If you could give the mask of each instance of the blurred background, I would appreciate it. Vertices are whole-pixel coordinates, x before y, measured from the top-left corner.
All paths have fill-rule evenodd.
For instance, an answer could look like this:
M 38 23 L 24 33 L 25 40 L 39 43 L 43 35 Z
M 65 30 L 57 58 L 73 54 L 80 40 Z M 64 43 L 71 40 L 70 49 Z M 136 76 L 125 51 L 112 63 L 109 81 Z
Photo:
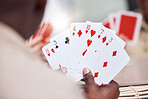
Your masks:
M 70 26 L 70 23 L 75 22 L 84 22 L 90 20 L 88 21 L 100 22 L 104 21 L 110 13 L 112 13 L 123 10 L 132 10 L 132 11 L 136 9 L 137 8 L 136 1 L 137 0 L 90 0 L 92 1 L 88 0 L 47 0 L 46 9 L 44 15 L 43 22 L 49 22 L 53 25 L 53 29 L 52 36 L 64 30 Z

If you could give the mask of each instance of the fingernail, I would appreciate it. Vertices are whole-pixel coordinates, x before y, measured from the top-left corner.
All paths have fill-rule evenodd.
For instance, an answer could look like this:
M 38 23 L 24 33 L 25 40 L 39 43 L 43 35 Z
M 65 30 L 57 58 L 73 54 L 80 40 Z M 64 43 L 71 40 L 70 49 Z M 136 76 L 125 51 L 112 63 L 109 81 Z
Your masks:
M 61 69 L 65 74 L 67 72 L 67 68 L 63 67 L 61 67 Z
M 85 68 L 84 71 L 84 75 L 89 73 L 91 71 L 87 68 Z

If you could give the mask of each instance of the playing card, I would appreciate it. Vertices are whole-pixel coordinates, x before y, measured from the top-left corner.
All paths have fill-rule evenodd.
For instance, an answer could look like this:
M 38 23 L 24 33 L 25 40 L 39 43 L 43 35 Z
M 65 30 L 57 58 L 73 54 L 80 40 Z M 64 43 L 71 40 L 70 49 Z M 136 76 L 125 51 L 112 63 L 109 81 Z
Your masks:
M 72 46 L 74 49 L 74 51 L 72 51 L 76 53 L 73 53 L 72 57 L 71 55 L 71 58 L 76 59 L 77 57 L 77 55 L 81 54 L 81 53 L 83 50 L 83 46 L 85 43 L 84 41 L 87 37 L 86 33 L 87 35 L 87 29 L 85 32 L 85 29 L 86 23 L 72 23 L 71 26 L 71 32 L 70 30 L 71 34 L 70 32 L 71 36 L 72 34 L 72 38 L 71 42 Z
M 118 35 L 125 39 L 129 44 L 136 44 L 136 43 L 138 40 L 139 35 L 141 26 L 142 16 L 141 14 L 133 12 L 121 11 L 123 12 L 118 12 L 117 16 L 118 16 L 116 23 L 117 25 L 117 31 Z
M 86 23 L 72 23 L 71 26 L 71 30 L 72 32 L 70 33 L 74 34 L 73 36 L 72 43 L 74 51 L 75 52 L 72 57 L 74 59 L 70 59 L 72 60 L 70 67 L 71 65 L 71 68 L 73 68 L 77 71 L 82 74 L 82 71 L 79 71 L 80 69 L 79 70 L 80 66 L 79 61 L 76 60 L 79 60 L 80 57 L 78 56 L 82 55 L 83 52 L 83 55 L 86 51 L 84 52 L 86 45 L 88 48 L 91 44 L 91 41 L 88 41 L 88 43 L 85 42 L 90 35 L 88 35 L 89 27 L 90 26 L 86 26 Z
M 42 48 L 42 50 L 48 62 L 53 70 L 56 70 L 60 68 L 58 61 L 59 61 L 56 56 L 55 53 L 54 48 L 53 50 L 54 47 L 52 43 L 50 43 L 48 44 Z
M 68 69 L 68 73 L 66 74 L 71 73 L 77 73 L 77 71 L 75 71 L 71 68 L 70 67 L 71 62 L 70 59 L 73 54 L 72 52 L 73 52 L 71 48 L 72 47 L 71 44 L 72 46 L 71 42 L 70 29 L 67 29 L 67 30 L 50 39 L 50 42 L 53 43 L 54 47 L 55 48 L 53 48 L 56 54 L 56 56 L 58 60 L 59 66 L 62 67 L 66 67 Z
M 68 55 L 69 52 L 68 47 L 69 49 L 70 39 L 68 38 L 69 34 L 69 29 L 67 29 L 67 30 L 50 39 L 50 42 L 54 44 L 54 47 L 56 54 L 57 52 L 56 56 L 61 59 L 58 61 L 62 64 L 60 64 L 63 68 L 63 66 L 67 66 L 67 64 L 68 66 L 67 61 L 61 61 L 63 60 L 67 60 L 68 58 L 69 53 Z

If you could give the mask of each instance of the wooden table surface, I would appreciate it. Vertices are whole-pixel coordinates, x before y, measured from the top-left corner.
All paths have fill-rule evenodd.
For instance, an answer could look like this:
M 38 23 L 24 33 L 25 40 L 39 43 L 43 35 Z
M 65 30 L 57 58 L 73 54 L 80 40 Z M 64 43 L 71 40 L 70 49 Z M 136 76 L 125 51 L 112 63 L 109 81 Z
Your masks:
M 113 79 L 118 82 L 120 86 L 126 86 L 133 85 L 148 84 L 148 57 L 146 58 L 139 58 L 131 59 L 131 60 L 125 68 Z

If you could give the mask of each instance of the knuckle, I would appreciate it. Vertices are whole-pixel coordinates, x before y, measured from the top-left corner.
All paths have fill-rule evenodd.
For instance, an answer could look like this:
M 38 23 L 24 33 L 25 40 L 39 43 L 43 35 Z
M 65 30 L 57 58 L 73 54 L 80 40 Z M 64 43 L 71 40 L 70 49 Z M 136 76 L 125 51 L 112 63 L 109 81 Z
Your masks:
M 86 85 L 90 85 L 94 86 L 95 84 L 94 79 L 92 75 L 88 75 L 84 77 L 84 82 L 85 80 Z
M 86 88 L 88 93 L 89 92 L 91 93 L 94 92 L 92 93 L 96 92 L 97 92 L 97 87 L 92 84 L 90 86 L 89 84 Z
M 94 79 L 92 75 L 89 74 L 85 76 L 84 79 L 86 81 L 88 81 Z
M 119 84 L 117 82 L 113 81 L 110 82 L 112 83 L 110 83 L 112 88 L 115 90 L 119 90 Z
M 115 84 L 116 89 L 119 89 L 119 85 L 116 81 Z
M 119 90 L 119 84 L 116 82 L 115 81 L 113 88 L 114 86 L 114 90 L 120 91 Z

